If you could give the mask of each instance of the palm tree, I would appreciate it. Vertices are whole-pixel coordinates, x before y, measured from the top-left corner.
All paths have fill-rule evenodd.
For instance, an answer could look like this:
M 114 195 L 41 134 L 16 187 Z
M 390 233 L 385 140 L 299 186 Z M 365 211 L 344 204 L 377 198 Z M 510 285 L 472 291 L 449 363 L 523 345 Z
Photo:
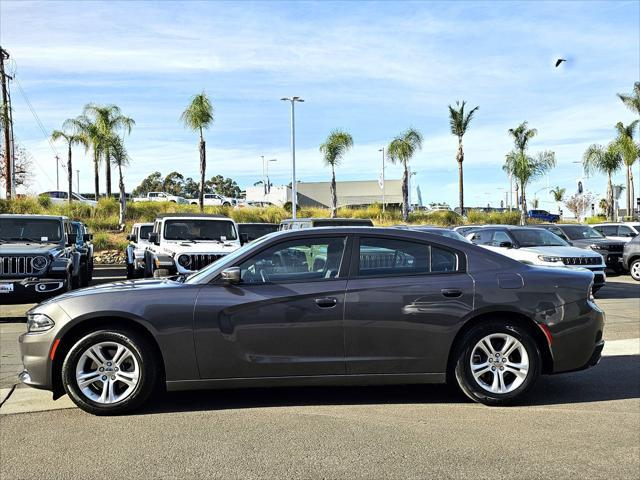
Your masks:
M 110 105 L 102 106 L 90 103 L 84 106 L 84 116 L 93 117 L 94 122 L 100 133 L 105 138 L 109 138 L 121 130 L 129 135 L 135 122 L 132 118 L 122 115 L 121 110 L 117 105 Z M 103 152 L 105 163 L 106 189 L 107 196 L 111 197 L 111 162 L 108 160 L 111 158 L 109 150 L 110 146 L 110 142 L 105 142 Z
M 84 139 L 85 151 L 88 151 L 90 147 L 93 151 L 94 173 L 94 181 L 95 201 L 99 200 L 99 169 L 102 155 L 105 149 L 106 139 L 96 124 L 87 115 L 81 115 L 76 118 L 67 121 L 74 127 L 77 134 L 81 135 Z
M 393 139 L 387 148 L 387 159 L 393 163 L 401 162 L 403 168 L 402 191 L 403 201 L 402 210 L 403 220 L 408 222 L 409 210 L 409 180 L 408 163 L 415 153 L 422 148 L 423 137 L 420 132 L 414 129 L 410 128 Z
M 72 156 L 72 146 L 77 145 L 87 145 L 85 136 L 75 131 L 72 118 L 63 122 L 62 130 L 54 130 L 51 135 L 51 140 L 56 141 L 62 138 L 67 143 L 68 155 L 67 165 L 68 179 L 68 202 L 72 203 L 72 179 L 73 175 Z
M 108 150 L 110 157 L 110 161 L 118 168 L 119 180 L 119 224 L 123 227 L 125 223 L 126 205 L 126 199 L 124 179 L 122 171 L 122 166 L 128 166 L 130 158 L 128 154 L 121 138 L 115 135 L 108 139 Z
M 463 142 L 463 137 L 472 119 L 474 114 L 480 107 L 477 106 L 465 114 L 464 110 L 466 103 L 464 100 L 461 104 L 456 100 L 456 109 L 449 104 L 449 114 L 451 133 L 458 137 L 458 146 L 456 156 L 456 161 L 458 162 L 459 176 L 459 205 L 461 215 L 464 215 L 464 197 L 463 174 L 463 163 L 464 159 Z
M 634 82 L 633 92 L 629 94 L 617 94 L 618 98 L 633 112 L 640 115 L 640 82 Z
M 200 161 L 200 172 L 201 176 L 199 196 L 199 201 L 200 211 L 204 210 L 204 195 L 206 168 L 206 147 L 203 135 L 203 130 L 208 128 L 214 121 L 212 104 L 205 92 L 203 92 L 194 96 L 191 102 L 182 114 L 181 118 L 186 127 L 194 131 L 198 131 L 200 139 L 199 145 Z
M 560 203 L 563 201 L 566 190 L 565 188 L 562 188 L 558 186 L 554 187 L 556 188 L 550 190 L 555 202 L 557 203 L 559 213 L 561 211 L 560 207 Z
M 606 174 L 608 178 L 607 187 L 607 205 L 606 214 L 609 220 L 613 221 L 614 211 L 614 195 L 612 181 L 612 175 L 620 169 L 624 163 L 620 150 L 614 141 L 605 147 L 593 143 L 585 152 L 583 158 L 584 173 L 588 175 L 594 172 L 598 172 Z
M 634 136 L 636 128 L 640 122 L 640 120 L 635 120 L 630 124 L 625 126 L 622 122 L 618 122 L 615 127 L 618 134 L 615 143 L 621 154 L 626 168 L 626 199 L 627 215 L 633 217 L 633 201 L 635 194 L 632 167 L 640 155 L 640 145 L 634 142 Z
M 332 173 L 332 179 L 330 187 L 332 198 L 331 218 L 335 218 L 337 211 L 337 197 L 335 173 L 335 168 L 339 165 L 345 154 L 353 145 L 353 140 L 350 134 L 342 130 L 336 129 L 331 132 L 324 143 L 319 148 L 323 154 L 325 163 L 331 167 Z
M 503 170 L 517 179 L 515 180 L 520 182 L 520 192 L 521 200 L 520 204 L 521 214 L 521 225 L 526 224 L 527 213 L 526 194 L 526 187 L 529 182 L 536 178 L 543 175 L 555 166 L 555 153 L 551 151 L 544 151 L 539 153 L 533 157 L 527 154 L 527 152 L 530 140 L 537 135 L 537 130 L 528 128 L 528 122 L 525 121 L 516 127 L 508 130 L 509 135 L 513 138 L 515 149 L 507 154 Z

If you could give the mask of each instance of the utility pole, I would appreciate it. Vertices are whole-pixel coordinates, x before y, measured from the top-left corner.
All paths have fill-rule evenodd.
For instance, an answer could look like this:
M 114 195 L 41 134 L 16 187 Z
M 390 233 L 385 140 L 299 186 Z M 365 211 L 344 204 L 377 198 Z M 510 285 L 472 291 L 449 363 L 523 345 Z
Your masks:
M 77 183 L 77 193 L 80 194 L 80 190 L 79 175 L 79 169 L 76 169 Z
M 56 162 L 56 190 L 58 190 L 60 189 L 59 184 L 59 156 L 57 155 L 55 156 Z
M 11 77 L 5 73 L 4 63 L 9 57 L 8 52 L 0 47 L 0 77 L 2 92 L 2 122 L 4 134 L 5 171 L 6 198 L 8 199 L 12 198 L 12 186 L 13 182 L 12 171 L 13 173 L 12 164 L 13 166 L 12 150 L 10 142 L 10 121 L 7 84 L 6 79 Z
M 291 141 L 292 163 L 292 217 L 295 221 L 297 217 L 297 187 L 295 157 L 295 102 L 304 102 L 304 100 L 298 96 L 294 96 L 290 98 L 281 98 L 281 100 L 290 102 L 291 106 Z

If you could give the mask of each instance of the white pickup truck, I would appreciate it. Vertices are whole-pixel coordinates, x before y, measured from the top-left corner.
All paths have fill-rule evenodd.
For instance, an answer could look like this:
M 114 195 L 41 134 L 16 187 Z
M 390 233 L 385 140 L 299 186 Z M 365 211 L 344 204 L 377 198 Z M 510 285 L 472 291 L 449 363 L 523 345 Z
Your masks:
M 173 195 L 163 192 L 148 192 L 146 197 L 134 197 L 132 200 L 135 202 L 143 202 L 147 201 L 156 202 L 168 202 L 180 204 L 188 204 L 189 202 L 184 198 L 179 196 Z
M 241 244 L 236 223 L 231 219 L 222 215 L 190 214 L 167 214 L 157 217 L 154 223 L 153 230 L 149 235 L 149 243 L 146 247 L 144 261 L 145 269 L 143 274 L 147 277 L 161 277 L 179 274 L 189 274 L 199 270 L 222 257 L 240 248 Z
M 217 194 L 204 194 L 203 203 L 206 206 L 231 206 L 236 203 L 234 199 Z M 198 197 L 193 199 L 189 199 L 188 202 L 193 205 L 199 205 L 199 201 Z

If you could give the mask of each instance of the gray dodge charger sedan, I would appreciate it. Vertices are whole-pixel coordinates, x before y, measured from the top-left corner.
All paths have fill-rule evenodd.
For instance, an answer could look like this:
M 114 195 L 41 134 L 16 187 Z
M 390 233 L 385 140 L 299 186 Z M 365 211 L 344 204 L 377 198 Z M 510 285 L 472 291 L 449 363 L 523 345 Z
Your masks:
M 578 268 L 549 268 L 529 266 L 463 241 L 419 231 L 362 227 L 332 227 L 272 233 L 187 277 L 119 282 L 71 292 L 38 305 L 28 313 L 28 330 L 19 340 L 24 369 L 19 378 L 28 385 L 53 391 L 54 399 L 66 393 L 80 408 L 95 414 L 121 414 L 142 405 L 158 387 L 174 390 L 268 386 L 341 384 L 357 385 L 455 382 L 470 399 L 490 405 L 510 404 L 521 398 L 540 375 L 578 370 L 597 364 L 602 351 L 604 314 L 591 299 L 592 272 Z

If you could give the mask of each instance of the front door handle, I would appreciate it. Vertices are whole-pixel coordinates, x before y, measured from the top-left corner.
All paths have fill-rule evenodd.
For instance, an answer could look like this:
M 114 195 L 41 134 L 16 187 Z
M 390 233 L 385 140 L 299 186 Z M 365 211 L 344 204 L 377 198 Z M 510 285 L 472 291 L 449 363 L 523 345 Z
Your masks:
M 448 288 L 442 288 L 441 291 L 442 295 L 446 297 L 453 298 L 459 297 L 462 295 L 462 291 L 460 289 Z
M 337 299 L 334 297 L 324 297 L 320 298 L 315 298 L 315 303 L 321 308 L 330 308 L 334 307 L 337 303 Z

